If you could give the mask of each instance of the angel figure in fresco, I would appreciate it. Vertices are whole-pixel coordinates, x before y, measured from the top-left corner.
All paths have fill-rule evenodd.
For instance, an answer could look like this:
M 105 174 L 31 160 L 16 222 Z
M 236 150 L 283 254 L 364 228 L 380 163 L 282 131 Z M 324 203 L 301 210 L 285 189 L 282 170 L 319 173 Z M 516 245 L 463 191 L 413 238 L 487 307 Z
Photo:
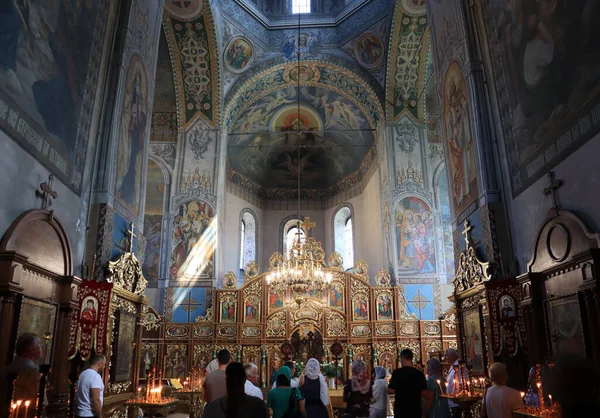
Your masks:
M 294 99 L 287 99 L 285 94 L 284 94 L 282 90 L 278 90 L 275 95 L 275 97 L 269 96 L 268 98 L 268 102 L 266 105 L 266 110 L 267 114 L 282 105 L 294 102 Z
M 400 227 L 400 265 L 403 267 L 412 267 L 415 261 L 416 255 L 415 243 L 414 243 L 416 228 L 413 211 L 407 209 L 404 213 L 397 216 L 397 224 L 399 221 Z
M 415 226 L 415 240 L 416 270 L 420 273 L 431 273 L 435 272 L 435 268 L 433 264 L 432 253 L 433 255 L 432 248 L 430 248 L 429 243 L 428 236 L 432 235 L 432 231 L 428 231 L 424 222 L 421 214 L 414 214 Z
M 279 167 L 284 167 L 289 173 L 292 178 L 298 178 L 301 172 L 304 178 L 304 170 L 312 168 L 313 166 L 309 159 L 312 153 L 308 153 L 299 159 L 291 157 L 288 153 L 284 153 L 287 160 L 279 164 Z
M 473 144 L 470 137 L 468 107 L 466 93 L 461 86 L 460 89 L 455 75 L 450 81 L 451 85 L 448 94 L 447 128 L 449 148 L 449 152 L 454 171 L 452 182 L 452 188 L 456 202 L 460 205 L 463 200 L 470 192 L 471 162 L 471 156 Z
M 89 298 L 86 300 L 86 304 L 82 311 L 81 316 L 83 320 L 91 321 L 95 321 L 97 317 L 97 313 L 96 306 L 95 302 L 93 298 Z

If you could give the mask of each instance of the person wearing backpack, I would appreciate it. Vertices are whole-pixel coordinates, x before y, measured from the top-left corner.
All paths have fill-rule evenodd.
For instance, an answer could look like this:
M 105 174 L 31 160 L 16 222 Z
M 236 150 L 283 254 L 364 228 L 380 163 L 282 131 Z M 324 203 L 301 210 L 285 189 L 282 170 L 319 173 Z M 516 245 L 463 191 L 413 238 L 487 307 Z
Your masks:
M 276 380 L 277 384 L 275 389 L 270 390 L 268 394 L 267 407 L 272 410 L 272 418 L 303 418 L 305 411 L 304 400 L 299 389 L 290 387 L 291 383 L 291 371 L 289 367 L 285 366 L 281 366 L 278 370 Z

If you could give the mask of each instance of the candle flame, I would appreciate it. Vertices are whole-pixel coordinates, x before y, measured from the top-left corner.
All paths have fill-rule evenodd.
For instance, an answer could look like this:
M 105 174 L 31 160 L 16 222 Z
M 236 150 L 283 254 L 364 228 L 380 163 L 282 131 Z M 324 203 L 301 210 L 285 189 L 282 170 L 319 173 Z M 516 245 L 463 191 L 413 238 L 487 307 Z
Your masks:
M 17 408 L 17 404 L 15 403 L 14 402 L 11 406 L 12 409 L 16 409 Z
M 552 400 L 552 395 L 550 394 L 548 395 L 550 400 Z
M 520 392 L 522 399 L 525 395 L 525 392 Z
M 17 405 L 19 408 L 22 403 L 22 400 L 17 400 L 16 405 L 17 403 Z
M 538 390 L 540 387 L 541 389 L 541 383 L 537 383 Z
M 30 402 L 28 399 L 25 403 L 25 405 L 27 408 L 30 404 Z

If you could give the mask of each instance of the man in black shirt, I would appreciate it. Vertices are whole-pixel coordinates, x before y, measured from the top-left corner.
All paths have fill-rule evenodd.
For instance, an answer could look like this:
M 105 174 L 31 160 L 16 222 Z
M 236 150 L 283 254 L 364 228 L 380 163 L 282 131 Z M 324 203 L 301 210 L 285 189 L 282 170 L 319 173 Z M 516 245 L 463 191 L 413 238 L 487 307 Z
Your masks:
M 433 398 L 433 393 L 427 389 L 427 385 L 425 377 L 423 373 L 413 367 L 413 352 L 407 348 L 401 351 L 401 368 L 396 369 L 393 373 L 388 388 L 388 393 L 395 394 L 394 415 L 395 418 L 420 418 L 425 417 L 431 405 Z M 421 399 L 424 399 L 424 406 L 422 411 L 421 404 Z

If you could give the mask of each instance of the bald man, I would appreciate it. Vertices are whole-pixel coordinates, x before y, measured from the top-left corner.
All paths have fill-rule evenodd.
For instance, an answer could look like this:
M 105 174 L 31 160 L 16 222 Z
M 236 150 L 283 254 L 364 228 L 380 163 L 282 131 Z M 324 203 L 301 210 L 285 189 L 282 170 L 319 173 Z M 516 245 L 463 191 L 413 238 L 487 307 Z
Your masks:
M 489 373 L 493 385 L 485 391 L 484 399 L 481 410 L 481 416 L 486 416 L 490 418 L 512 418 L 513 414 L 513 410 L 523 407 L 523 403 L 520 395 L 518 391 L 507 386 L 508 378 L 508 373 L 505 365 L 501 363 L 495 363 L 490 366 Z

